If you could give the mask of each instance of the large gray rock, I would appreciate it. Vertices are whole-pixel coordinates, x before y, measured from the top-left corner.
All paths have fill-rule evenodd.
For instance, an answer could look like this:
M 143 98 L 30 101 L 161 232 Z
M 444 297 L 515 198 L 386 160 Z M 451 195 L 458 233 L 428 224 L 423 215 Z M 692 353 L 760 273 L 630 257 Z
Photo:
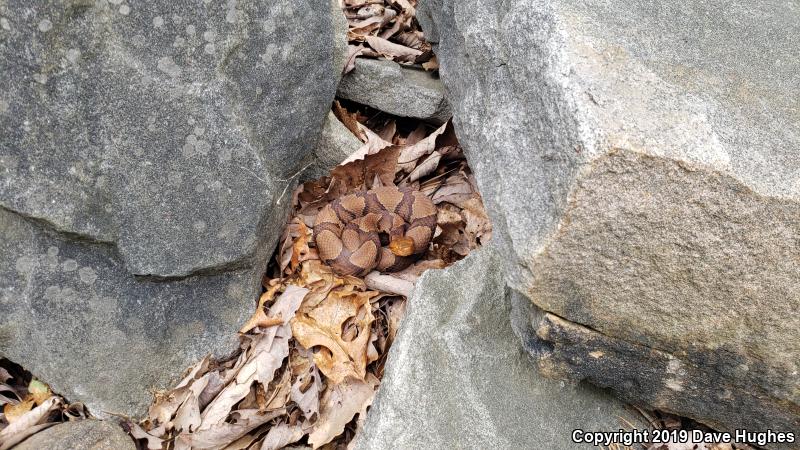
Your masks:
M 97 415 L 104 410 L 130 414 L 142 413 L 150 388 L 162 386 L 204 353 L 222 354 L 231 350 L 235 331 L 253 307 L 265 262 L 279 235 L 299 172 L 310 162 L 345 60 L 345 20 L 333 1 L 317 0 L 264 2 L 245 0 L 222 2 L 161 0 L 148 2 L 36 0 L 0 3 L 0 183 L 2 290 L 0 294 L 0 354 L 18 362 L 71 399 L 84 400 Z
M 540 338 L 540 365 L 548 374 L 586 379 L 611 388 L 624 399 L 645 402 L 722 429 L 800 430 L 800 285 L 800 189 L 797 150 L 800 146 L 800 116 L 798 112 L 800 11 L 790 3 L 777 1 L 742 4 L 735 2 L 630 3 L 612 0 L 572 1 L 425 0 L 418 15 L 429 39 L 437 43 L 441 75 L 454 111 L 454 123 L 496 228 L 493 235 L 507 256 L 506 275 L 509 284 L 545 311 L 533 324 Z
M 315 179 L 329 174 L 331 170 L 360 148 L 363 144 L 331 111 L 326 118 L 323 127 L 321 135 L 314 150 L 315 159 L 309 168 L 304 171 L 301 180 Z
M 14 450 L 134 450 L 136 447 L 132 438 L 123 431 L 120 426 L 110 422 L 94 420 L 82 420 L 74 422 L 67 422 L 55 425 L 33 435 L 14 447 Z
M 440 124 L 450 118 L 452 113 L 444 94 L 444 89 L 440 80 L 424 70 L 404 67 L 393 61 L 362 58 L 357 58 L 354 70 L 343 77 L 338 87 L 337 96 L 357 102 L 397 116 L 417 118 Z
M 357 446 L 361 449 L 403 448 L 519 449 L 568 449 L 597 447 L 576 445 L 572 440 L 572 430 L 617 430 L 633 424 L 644 427 L 638 416 L 627 410 L 619 401 L 591 386 L 567 384 L 541 377 L 512 330 L 509 320 L 514 299 L 524 298 L 506 288 L 500 255 L 494 245 L 474 253 L 448 269 L 427 272 L 418 282 L 396 340 L 391 350 L 381 386 Z M 530 309 L 530 303 L 524 299 L 518 307 Z M 515 311 L 518 316 L 527 312 Z

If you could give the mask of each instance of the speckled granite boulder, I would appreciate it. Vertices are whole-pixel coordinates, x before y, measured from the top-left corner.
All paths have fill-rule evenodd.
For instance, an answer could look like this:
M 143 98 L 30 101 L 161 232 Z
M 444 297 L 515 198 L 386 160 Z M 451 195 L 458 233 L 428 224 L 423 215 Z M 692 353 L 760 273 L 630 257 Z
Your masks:
M 363 144 L 353 133 L 349 131 L 341 121 L 330 111 L 325 120 L 320 138 L 314 150 L 314 161 L 302 174 L 301 181 L 310 180 L 329 175 L 331 169 L 335 167 L 360 148 Z
M 444 88 L 440 80 L 429 72 L 420 69 L 405 67 L 393 61 L 381 59 L 357 58 L 354 69 L 343 77 L 338 87 L 337 96 L 357 102 L 397 116 L 416 118 L 439 124 L 443 123 L 453 115 L 445 96 Z
M 535 365 L 514 333 L 509 316 L 527 317 L 530 301 L 506 287 L 502 269 L 502 256 L 493 244 L 446 269 L 428 271 L 418 282 L 388 359 L 382 383 L 356 448 L 365 450 L 390 448 L 529 449 L 567 450 L 597 447 L 577 445 L 572 439 L 572 430 L 616 430 L 634 425 L 646 428 L 639 415 L 626 408 L 620 401 L 592 386 L 571 384 L 547 379 L 537 373 Z
M 0 353 L 21 364 L 71 399 L 86 401 L 94 412 L 141 413 L 152 387 L 161 386 L 202 354 L 229 352 L 241 320 L 249 314 L 259 287 L 259 276 L 279 234 L 299 172 L 308 165 L 335 92 L 345 55 L 344 17 L 330 0 L 276 1 L 84 1 L 11 1 L 0 3 L 0 159 L 0 246 Z
M 531 324 L 540 343 L 527 342 L 547 374 L 585 379 L 613 389 L 620 396 L 693 418 L 719 429 L 794 431 L 800 429 L 800 279 L 800 158 L 799 54 L 800 10 L 790 2 L 622 2 L 614 0 L 569 1 L 423 0 L 418 16 L 429 39 L 436 43 L 441 76 L 454 112 L 454 123 L 494 223 L 497 243 L 505 248 L 507 282 L 545 312 Z
M 111 422 L 94 420 L 83 420 L 74 422 L 68 422 L 55 425 L 31 436 L 12 449 L 17 450 L 132 450 L 136 449 L 133 439 L 123 431 L 121 427 Z

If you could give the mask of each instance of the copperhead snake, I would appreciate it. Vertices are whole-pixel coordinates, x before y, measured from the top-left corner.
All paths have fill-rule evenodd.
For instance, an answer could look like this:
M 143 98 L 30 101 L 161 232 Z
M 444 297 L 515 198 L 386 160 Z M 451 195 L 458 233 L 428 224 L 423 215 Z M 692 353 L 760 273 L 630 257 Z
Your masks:
M 313 232 L 320 258 L 340 275 L 364 276 L 375 269 L 386 273 L 401 270 L 410 265 L 416 257 L 427 250 L 436 228 L 437 211 L 435 205 L 421 192 L 407 188 L 400 188 L 393 186 L 383 186 L 342 196 L 322 208 L 316 217 Z

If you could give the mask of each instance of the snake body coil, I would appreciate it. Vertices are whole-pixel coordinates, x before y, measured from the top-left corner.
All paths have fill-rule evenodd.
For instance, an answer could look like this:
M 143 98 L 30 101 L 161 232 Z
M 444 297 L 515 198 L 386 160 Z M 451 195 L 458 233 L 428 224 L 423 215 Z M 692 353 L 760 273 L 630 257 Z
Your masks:
M 375 269 L 385 272 L 401 270 L 411 264 L 416 256 L 426 251 L 435 231 L 437 210 L 434 204 L 421 192 L 409 189 L 402 189 L 392 186 L 385 186 L 344 196 L 325 206 L 318 214 L 314 226 L 314 236 L 320 258 L 339 274 L 363 276 Z

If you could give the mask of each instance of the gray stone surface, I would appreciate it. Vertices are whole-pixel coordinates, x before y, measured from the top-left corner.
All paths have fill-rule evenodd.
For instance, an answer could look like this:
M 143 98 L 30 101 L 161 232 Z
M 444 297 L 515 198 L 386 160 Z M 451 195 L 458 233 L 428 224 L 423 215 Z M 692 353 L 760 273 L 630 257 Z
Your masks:
M 150 1 L 0 1 L 0 210 L 0 354 L 21 364 L 70 399 L 86 402 L 96 416 L 107 411 L 132 415 L 144 414 L 152 388 L 163 387 L 206 352 L 221 356 L 236 347 L 235 331 L 252 311 L 266 260 L 279 235 L 299 173 L 314 160 L 313 149 L 334 96 L 346 54 L 345 21 L 335 2 L 324 0 L 262 2 L 247 0 L 220 2 L 158 0 Z
M 109 245 L 67 240 L 16 214 L 0 210 L 0 354 L 23 365 L 71 401 L 79 400 L 86 403 L 95 416 L 108 412 L 140 415 L 151 399 L 150 388 L 166 388 L 166 383 L 194 361 L 208 353 L 223 355 L 235 348 L 237 328 L 251 313 L 261 274 L 251 269 L 172 281 L 152 281 L 137 279 L 127 272 L 117 252 Z
M 610 431 L 628 427 L 625 421 L 644 427 L 639 418 L 616 399 L 591 386 L 569 384 L 544 378 L 538 374 L 530 356 L 525 353 L 509 322 L 514 294 L 506 288 L 500 256 L 493 245 L 474 253 L 448 269 L 427 272 L 418 282 L 396 341 L 391 349 L 383 380 L 376 401 L 370 410 L 363 434 L 355 447 L 361 449 L 403 448 L 518 449 L 566 449 L 585 448 L 572 442 L 571 434 L 574 429 Z
M 300 180 L 306 180 L 315 179 L 329 174 L 330 170 L 338 165 L 364 144 L 344 126 L 331 111 L 327 117 L 324 123 L 321 135 L 314 151 L 315 158 L 314 162 L 303 174 Z
M 116 245 L 130 273 L 166 277 L 183 276 L 197 271 L 223 268 L 249 260 L 271 230 L 263 226 L 267 219 L 285 213 L 276 203 L 288 180 L 304 166 L 317 139 L 341 72 L 337 55 L 329 0 L 212 2 L 168 0 L 138 4 L 116 1 L 85 2 L 27 1 L 3 2 L 0 48 L 0 127 L 2 131 L 0 205 L 48 222 L 57 230 Z
M 30 437 L 14 447 L 15 450 L 135 450 L 134 441 L 122 429 L 119 425 L 107 421 L 89 420 L 84 420 L 73 422 L 67 422 L 55 425 Z
M 417 15 L 436 48 L 457 131 L 492 218 L 496 242 L 507 255 L 506 275 L 509 285 L 544 310 L 527 334 L 538 332 L 540 364 L 549 375 L 568 375 L 613 388 L 620 396 L 691 417 L 718 428 L 800 429 L 800 320 L 800 250 L 800 189 L 797 150 L 800 146 L 800 118 L 798 105 L 800 12 L 792 2 L 770 1 L 744 5 L 733 1 L 631 4 L 614 0 L 570 1 L 424 0 Z
M 392 61 L 361 58 L 357 58 L 354 70 L 343 77 L 339 85 L 337 96 L 370 106 L 382 111 L 399 116 L 417 118 L 440 124 L 444 122 L 453 115 L 444 94 L 444 89 L 439 79 L 424 70 L 404 67 Z

